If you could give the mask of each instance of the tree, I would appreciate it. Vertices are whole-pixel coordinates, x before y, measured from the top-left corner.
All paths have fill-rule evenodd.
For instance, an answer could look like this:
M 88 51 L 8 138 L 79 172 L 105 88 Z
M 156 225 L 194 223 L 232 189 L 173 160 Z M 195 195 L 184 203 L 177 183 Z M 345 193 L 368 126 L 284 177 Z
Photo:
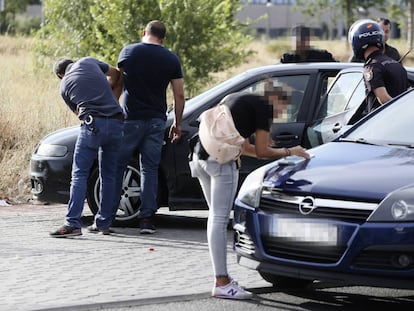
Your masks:
M 388 7 L 388 11 L 390 15 L 393 19 L 397 21 L 401 29 L 402 29 L 406 32 L 407 44 L 408 49 L 411 49 L 413 47 L 414 33 L 414 0 L 408 0 L 404 1 L 398 0 L 393 0 Z
M 14 33 L 13 24 L 17 13 L 24 12 L 27 8 L 28 5 L 34 3 L 33 0 L 3 0 L 4 10 L 0 12 L 0 34 L 9 33 Z
M 45 25 L 39 34 L 45 39 L 38 44 L 39 55 L 56 57 L 65 55 L 76 58 L 88 55 L 94 56 L 115 65 L 121 48 L 130 43 L 139 41 L 144 27 L 150 20 L 157 19 L 161 20 L 167 25 L 167 35 L 165 46 L 175 52 L 181 60 L 184 71 L 187 95 L 193 95 L 201 89 L 211 78 L 212 73 L 240 64 L 251 52 L 245 49 L 251 38 L 243 32 L 247 26 L 238 23 L 235 15 L 242 5 L 240 0 L 143 0 L 139 1 L 133 0 L 46 0 L 44 9 L 45 19 Z

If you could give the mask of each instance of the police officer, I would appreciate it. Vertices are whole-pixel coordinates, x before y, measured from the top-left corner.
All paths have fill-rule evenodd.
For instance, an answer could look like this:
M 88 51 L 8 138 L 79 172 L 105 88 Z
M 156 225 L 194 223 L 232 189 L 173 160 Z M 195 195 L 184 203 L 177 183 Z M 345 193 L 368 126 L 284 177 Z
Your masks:
M 357 58 L 365 60 L 363 77 L 365 82 L 367 96 L 365 110 L 362 115 L 366 114 L 400 94 L 407 90 L 409 85 L 406 70 L 399 62 L 391 58 L 383 53 L 384 37 L 384 33 L 380 25 L 376 22 L 372 20 L 359 20 L 353 24 L 350 28 L 348 36 L 349 40 L 352 45 L 353 53 Z

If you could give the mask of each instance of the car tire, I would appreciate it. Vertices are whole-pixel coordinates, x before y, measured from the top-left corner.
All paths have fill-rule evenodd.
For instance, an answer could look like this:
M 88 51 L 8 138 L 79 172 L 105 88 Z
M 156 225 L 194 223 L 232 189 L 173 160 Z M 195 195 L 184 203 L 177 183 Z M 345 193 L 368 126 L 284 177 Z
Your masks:
M 259 271 L 259 273 L 264 280 L 272 284 L 274 287 L 282 289 L 303 289 L 313 283 L 313 281 L 312 280 L 308 280 L 296 278 L 282 276 L 269 273 L 261 271 Z
M 140 171 L 139 164 L 137 160 L 129 163 L 125 172 L 122 187 L 120 203 L 116 215 L 114 225 L 135 225 L 137 222 L 137 217 L 141 203 Z M 100 199 L 100 181 L 98 167 L 96 167 L 92 172 L 88 180 L 87 195 L 87 202 L 91 211 L 95 216 L 98 211 Z

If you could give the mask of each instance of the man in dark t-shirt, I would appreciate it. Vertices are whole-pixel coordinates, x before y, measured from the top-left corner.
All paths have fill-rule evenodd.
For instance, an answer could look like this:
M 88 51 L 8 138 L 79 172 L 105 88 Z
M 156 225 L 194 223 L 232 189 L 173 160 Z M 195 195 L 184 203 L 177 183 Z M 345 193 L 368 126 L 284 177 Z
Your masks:
M 100 186 L 101 192 L 100 207 L 95 217 L 94 224 L 87 229 L 91 232 L 106 234 L 110 233 L 109 228 L 112 223 L 115 213 L 114 209 L 115 191 L 115 178 L 117 173 L 118 157 L 123 128 L 123 117 L 121 108 L 111 86 L 116 84 L 120 74 L 118 69 L 91 57 L 85 57 L 75 62 L 67 58 L 62 58 L 55 64 L 55 73 L 62 80 L 60 89 L 62 97 L 67 105 L 78 117 L 82 122 L 74 150 L 70 196 L 65 224 L 54 232 L 49 234 L 53 237 L 64 237 L 82 235 L 80 218 L 83 210 L 86 193 L 87 181 L 94 162 L 98 159 L 99 163 L 101 181 Z
M 310 28 L 306 27 L 302 25 L 294 26 L 293 32 L 294 36 L 293 35 L 295 46 L 292 52 L 283 54 L 281 59 L 281 63 L 288 63 L 311 62 L 336 62 L 331 53 L 326 50 L 316 49 L 310 46 Z
M 391 22 L 389 19 L 381 17 L 377 19 L 378 24 L 380 25 L 384 32 L 384 46 L 383 50 L 384 54 L 397 61 L 401 61 L 401 57 L 399 51 L 395 48 L 387 43 L 390 37 L 391 29 Z
M 141 204 L 138 216 L 140 227 L 140 232 L 144 234 L 150 234 L 155 232 L 155 227 L 153 223 L 153 217 L 158 208 L 157 202 L 158 182 L 158 170 L 164 138 L 167 106 L 166 99 L 166 88 L 171 84 L 174 100 L 174 121 L 170 129 L 169 136 L 172 143 L 178 141 L 181 136 L 181 120 L 184 107 L 184 86 L 183 75 L 179 58 L 169 50 L 163 46 L 166 32 L 165 26 L 162 22 L 155 20 L 147 24 L 141 42 L 125 46 L 118 57 L 118 64 L 123 80 L 123 99 L 122 104 L 126 118 L 124 134 L 121 152 L 121 164 L 117 187 L 121 192 L 123 172 L 134 153 L 137 149 L 140 155 L 141 191 Z

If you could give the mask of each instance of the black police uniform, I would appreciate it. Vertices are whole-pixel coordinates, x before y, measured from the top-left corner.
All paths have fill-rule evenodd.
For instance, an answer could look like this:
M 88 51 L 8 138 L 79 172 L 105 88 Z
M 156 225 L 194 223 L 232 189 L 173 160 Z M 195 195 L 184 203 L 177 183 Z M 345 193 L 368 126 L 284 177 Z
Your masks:
M 398 62 L 388 56 L 383 54 L 381 50 L 377 50 L 369 55 L 364 65 L 364 78 L 367 95 L 367 113 L 380 106 L 378 100 L 372 91 L 379 87 L 385 87 L 388 93 L 391 97 L 395 97 L 407 90 L 409 85 L 408 82 L 407 73 L 404 67 Z

